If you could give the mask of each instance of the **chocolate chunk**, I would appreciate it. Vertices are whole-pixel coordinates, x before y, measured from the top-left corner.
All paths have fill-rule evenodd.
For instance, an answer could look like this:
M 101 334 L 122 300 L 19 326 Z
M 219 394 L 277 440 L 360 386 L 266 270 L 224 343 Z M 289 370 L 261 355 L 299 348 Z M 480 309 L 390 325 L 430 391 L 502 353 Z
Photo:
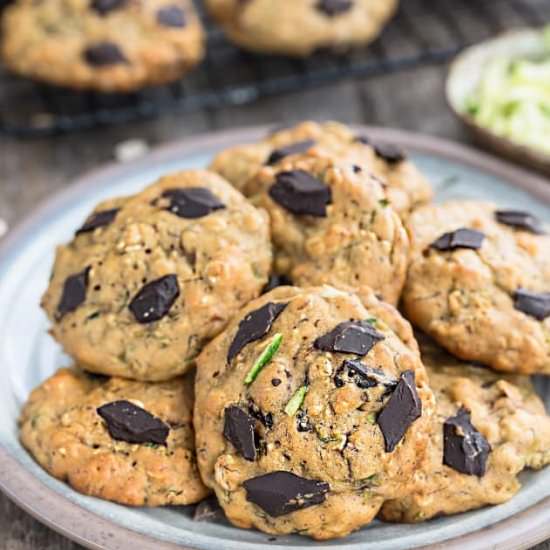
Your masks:
M 92 0 L 90 5 L 91 9 L 95 11 L 102 16 L 106 15 L 110 12 L 114 10 L 118 9 L 124 6 L 127 2 L 127 0 Z
M 284 158 L 291 155 L 302 153 L 306 151 L 316 144 L 314 140 L 305 140 L 298 142 L 280 148 L 273 151 L 266 162 L 266 165 L 271 165 L 275 164 Z
M 86 293 L 88 284 L 90 267 L 86 267 L 83 271 L 70 276 L 65 280 L 61 298 L 57 307 L 57 312 L 56 317 L 58 321 L 67 313 L 75 311 L 86 299 Z
M 377 422 L 383 434 L 385 442 L 385 451 L 389 453 L 393 451 L 397 445 L 402 439 L 410 425 L 422 415 L 422 403 L 418 395 L 415 383 L 415 372 L 410 370 L 402 373 L 399 381 L 387 404 L 378 416 Z
M 162 197 L 170 200 L 170 203 L 166 209 L 179 217 L 186 219 L 197 219 L 208 215 L 217 210 L 226 208 L 224 204 L 207 188 L 195 187 L 185 188 L 169 189 L 163 192 Z
M 76 231 L 76 235 L 84 233 L 93 231 L 97 228 L 109 225 L 113 222 L 116 216 L 120 209 L 116 208 L 96 212 L 92 213 L 86 220 L 82 226 Z
M 491 450 L 490 445 L 484 436 L 472 425 L 471 420 L 470 412 L 463 407 L 458 411 L 457 415 L 446 420 L 443 426 L 444 436 L 444 453 L 443 460 L 444 464 L 463 474 L 474 475 L 481 477 L 485 474 L 487 458 Z
M 430 245 L 431 247 L 440 251 L 450 251 L 462 248 L 469 249 L 479 249 L 481 247 L 486 235 L 479 231 L 466 228 L 462 228 L 452 232 L 445 233 Z
M 550 292 L 540 293 L 531 292 L 524 289 L 518 289 L 514 295 L 514 306 L 516 309 L 533 317 L 540 321 L 543 321 L 550 316 Z
M 299 215 L 309 215 L 319 217 L 326 217 L 326 205 L 331 203 L 331 189 L 322 182 L 303 170 L 290 171 L 280 172 L 276 177 L 276 183 L 272 185 L 269 190 L 269 194 L 274 201 L 292 213 Z
M 390 144 L 374 144 L 373 147 L 376 155 L 383 160 L 389 164 L 397 164 L 402 162 L 406 160 L 406 155 L 404 151 L 398 147 Z
M 310 422 L 309 418 L 305 410 L 299 410 L 296 414 L 296 424 L 298 432 L 313 432 L 313 427 Z
M 498 222 L 515 228 L 529 231 L 535 234 L 542 235 L 546 233 L 543 226 L 542 222 L 532 214 L 525 212 L 513 210 L 499 210 L 495 212 L 495 217 Z
M 87 63 L 90 65 L 98 67 L 108 66 L 118 64 L 127 63 L 128 61 L 120 49 L 116 44 L 108 42 L 102 42 L 90 46 L 84 50 L 84 57 Z
M 353 0 L 319 0 L 316 5 L 317 10 L 321 11 L 330 17 L 343 13 L 347 12 L 352 9 L 353 5 Z
M 378 342 L 384 340 L 384 336 L 375 330 L 369 322 L 365 321 L 347 321 L 339 324 L 330 332 L 316 339 L 314 343 L 314 347 L 319 350 L 332 352 L 351 353 L 363 356 L 367 354 Z
M 345 360 L 335 375 L 335 386 L 342 387 L 345 383 L 342 376 L 347 372 L 349 378 L 361 389 L 366 389 L 382 385 L 386 387 L 388 391 L 393 391 L 398 383 L 395 379 L 389 378 L 382 370 L 368 366 L 358 360 Z
M 183 28 L 186 24 L 186 20 L 184 11 L 179 7 L 175 5 L 161 7 L 157 12 L 157 19 L 158 23 L 164 26 L 168 27 Z
M 270 413 L 264 413 L 252 400 L 249 404 L 248 410 L 250 415 L 262 423 L 266 428 L 271 429 L 273 426 L 273 415 Z
M 324 502 L 331 487 L 325 482 L 303 478 L 287 471 L 277 471 L 247 480 L 243 484 L 247 492 L 247 500 L 255 504 L 272 517 L 277 517 Z
M 262 291 L 262 295 L 280 286 L 291 286 L 293 285 L 292 281 L 286 275 L 281 275 L 271 274 L 268 281 Z
M 137 406 L 130 402 L 125 400 L 119 400 L 104 405 L 98 408 L 97 412 L 105 421 L 110 435 L 113 439 L 123 441 L 130 443 L 151 443 L 161 445 L 165 445 L 169 433 L 169 429 L 168 425 L 142 408 Z
M 271 302 L 258 309 L 249 313 L 239 324 L 238 330 L 229 348 L 227 358 L 230 363 L 246 345 L 263 337 L 269 332 L 273 323 L 286 307 L 288 303 L 271 303 Z
M 171 274 L 150 282 L 143 286 L 130 302 L 129 307 L 135 318 L 140 323 L 145 324 L 157 321 L 163 318 L 169 311 L 180 293 L 177 275 Z
M 231 442 L 239 454 L 249 461 L 256 461 L 255 433 L 254 435 L 255 420 L 240 408 L 236 406 L 231 406 L 225 409 L 224 436 L 227 440 Z

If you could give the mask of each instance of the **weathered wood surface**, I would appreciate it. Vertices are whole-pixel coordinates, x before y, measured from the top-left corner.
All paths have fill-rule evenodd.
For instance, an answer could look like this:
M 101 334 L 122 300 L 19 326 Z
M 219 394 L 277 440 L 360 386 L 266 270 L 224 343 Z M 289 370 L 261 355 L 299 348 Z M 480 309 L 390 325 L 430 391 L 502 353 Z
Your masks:
M 10 226 L 20 219 L 41 200 L 68 185 L 78 175 L 112 159 L 115 145 L 128 139 L 140 138 L 152 145 L 216 129 L 258 124 L 282 124 L 309 118 L 318 119 L 334 119 L 352 123 L 363 123 L 404 128 L 467 142 L 467 137 L 445 105 L 443 86 L 446 71 L 445 67 L 429 67 L 359 82 L 346 82 L 307 92 L 262 100 L 254 105 L 230 108 L 215 112 L 203 112 L 177 117 L 169 116 L 153 121 L 44 140 L 22 141 L 0 138 L 0 218 L 4 218 Z M 43 526 L 0 495 L 0 548 L 7 550 L 74 550 L 80 547 Z M 537 546 L 537 550 L 550 550 L 550 542 Z

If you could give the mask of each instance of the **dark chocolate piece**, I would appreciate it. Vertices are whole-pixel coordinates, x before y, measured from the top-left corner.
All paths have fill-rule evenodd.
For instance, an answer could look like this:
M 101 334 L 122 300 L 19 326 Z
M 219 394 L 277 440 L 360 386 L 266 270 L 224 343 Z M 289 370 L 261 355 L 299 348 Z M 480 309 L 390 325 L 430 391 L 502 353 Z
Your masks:
M 484 476 L 486 469 L 486 463 L 491 449 L 490 445 L 484 436 L 472 425 L 470 411 L 462 407 L 458 412 L 457 415 L 446 420 L 443 426 L 444 438 L 444 453 L 443 460 L 444 464 L 463 474 L 474 475 L 480 477 Z
M 127 2 L 127 0 L 91 0 L 90 7 L 100 15 L 103 16 L 107 15 L 110 12 L 118 9 L 123 7 Z
M 247 500 L 255 504 L 272 517 L 277 517 L 324 502 L 330 489 L 329 484 L 321 481 L 306 479 L 285 471 L 277 471 L 247 480 L 243 484 L 247 492 Z
M 84 233 L 93 231 L 97 228 L 109 225 L 113 222 L 116 216 L 120 209 L 114 208 L 115 209 L 110 209 L 96 212 L 92 213 L 85 221 L 83 225 L 76 231 L 76 235 Z
M 142 408 L 137 406 L 130 402 L 125 400 L 119 400 L 104 405 L 98 408 L 97 412 L 105 421 L 110 435 L 113 439 L 133 443 L 151 443 L 161 445 L 165 445 L 170 430 L 168 425 Z
M 400 379 L 387 404 L 378 416 L 377 421 L 384 437 L 386 453 L 392 452 L 400 441 L 401 441 L 410 425 L 422 415 L 422 403 L 418 395 L 415 382 L 415 372 L 410 370 L 402 373 Z
M 495 217 L 498 222 L 515 228 L 529 231 L 535 234 L 542 235 L 546 233 L 542 223 L 538 218 L 531 214 L 526 212 L 514 210 L 497 210 L 495 213 Z
M 469 249 L 480 249 L 486 236 L 482 232 L 466 228 L 461 228 L 456 231 L 445 233 L 429 246 L 440 251 L 451 251 L 462 248 Z
M 247 460 L 252 461 L 256 461 L 256 455 L 255 436 L 254 432 L 255 426 L 255 420 L 240 408 L 236 406 L 230 406 L 225 409 L 224 431 L 223 432 L 225 438 L 232 443 L 235 448 L 240 455 Z
M 269 413 L 265 413 L 252 401 L 250 401 L 248 409 L 249 414 L 257 420 L 261 422 L 266 428 L 271 429 L 273 426 L 273 417 L 272 413 L 268 412 Z
M 339 324 L 330 332 L 316 339 L 313 346 L 318 350 L 334 352 L 349 353 L 365 356 L 378 342 L 384 340 L 384 336 L 375 330 L 371 324 L 366 321 L 347 321 Z
M 280 148 L 273 151 L 272 152 L 266 162 L 266 165 L 271 165 L 275 164 L 284 158 L 291 155 L 302 153 L 306 151 L 316 144 L 314 140 L 305 140 L 303 141 L 297 142 Z
M 116 44 L 108 42 L 102 42 L 90 46 L 84 50 L 84 57 L 87 63 L 92 66 L 101 67 L 124 63 L 128 63 L 128 61 L 121 50 Z
M 208 188 L 194 187 L 189 188 L 183 188 L 169 189 L 163 192 L 162 197 L 170 200 L 170 203 L 166 209 L 179 217 L 186 219 L 197 219 L 208 215 L 215 211 L 227 208 Z
M 535 318 L 540 321 L 543 321 L 550 316 L 550 292 L 540 293 L 531 292 L 524 289 L 518 289 L 514 295 L 514 307 L 520 311 Z
M 180 293 L 177 277 L 174 273 L 150 282 L 143 286 L 130 302 L 129 307 L 135 318 L 140 323 L 145 324 L 157 321 L 163 318 L 169 311 Z
M 182 28 L 186 26 L 186 21 L 185 14 L 182 8 L 175 5 L 171 5 L 160 8 L 157 13 L 157 19 L 158 23 L 162 25 L 167 27 Z
M 273 323 L 286 307 L 288 303 L 272 303 L 270 302 L 258 309 L 249 313 L 240 323 L 236 334 L 229 348 L 227 358 L 230 363 L 246 345 L 263 337 L 269 332 Z
M 285 275 L 281 275 L 271 274 L 268 281 L 262 291 L 262 295 L 280 286 L 292 286 L 293 284 L 289 277 Z
M 351 10 L 353 6 L 353 0 L 318 0 L 316 6 L 317 10 L 324 13 L 330 17 L 331 17 L 347 12 Z
M 302 170 L 280 172 L 276 177 L 276 181 L 269 190 L 269 194 L 274 201 L 292 213 L 298 215 L 309 215 L 317 217 L 327 217 L 326 206 L 331 203 L 331 189 L 322 182 L 307 172 Z
M 345 360 L 335 374 L 335 386 L 342 387 L 345 383 L 343 377 L 347 370 L 348 377 L 361 389 L 366 389 L 382 385 L 390 392 L 394 390 L 398 384 L 397 380 L 387 377 L 381 369 L 374 368 L 367 365 L 358 360 Z
M 58 321 L 67 313 L 75 311 L 86 299 L 86 295 L 89 277 L 90 267 L 86 267 L 83 271 L 70 276 L 65 280 L 62 293 L 61 298 L 57 307 L 57 312 L 56 317 Z

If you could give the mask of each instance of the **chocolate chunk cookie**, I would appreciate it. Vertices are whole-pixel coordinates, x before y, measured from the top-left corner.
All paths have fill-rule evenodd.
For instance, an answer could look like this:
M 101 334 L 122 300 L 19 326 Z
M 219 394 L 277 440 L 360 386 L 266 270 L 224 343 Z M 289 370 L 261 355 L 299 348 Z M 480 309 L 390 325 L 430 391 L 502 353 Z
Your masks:
M 539 469 L 550 463 L 550 418 L 527 376 L 502 374 L 459 362 L 431 343 L 421 342 L 422 358 L 428 372 L 431 387 L 436 395 L 437 413 L 433 418 L 433 430 L 425 460 L 415 475 L 415 489 L 412 494 L 385 503 L 382 512 L 383 519 L 391 521 L 417 522 L 442 514 L 452 514 L 506 501 L 520 490 L 518 475 L 525 468 Z
M 368 44 L 376 38 L 393 14 L 398 4 L 397 0 L 378 1 L 374 0 L 283 0 L 276 3 L 270 0 L 206 0 L 206 4 L 211 14 L 220 24 L 229 38 L 240 46 L 253 51 L 302 57 L 307 56 L 319 49 L 345 50 L 351 47 Z
M 22 411 L 20 419 L 20 441 L 48 473 L 67 482 L 78 492 L 132 506 L 188 505 L 205 498 L 208 491 L 200 480 L 196 462 L 192 421 L 193 395 L 193 374 L 164 383 L 153 384 L 129 381 L 117 378 L 110 379 L 87 374 L 77 369 L 61 369 L 32 392 Z
M 550 238 L 543 223 L 524 212 L 524 223 L 520 225 L 516 211 L 512 220 L 509 210 L 500 209 L 493 205 L 469 201 L 456 201 L 441 205 L 421 207 L 409 219 L 408 226 L 412 241 L 413 255 L 403 296 L 403 303 L 407 317 L 454 355 L 463 359 L 480 362 L 498 370 L 521 373 L 550 373 Z
M 133 197 L 101 204 L 82 224 L 69 244 L 58 248 L 50 285 L 43 297 L 42 304 L 52 323 L 51 333 L 76 360 L 90 371 L 140 380 L 156 381 L 169 379 L 187 371 L 204 344 L 222 330 L 228 321 L 244 304 L 260 295 L 268 279 L 272 258 L 267 215 L 253 207 L 236 190 L 215 174 L 203 171 L 188 171 L 167 176 Z
M 395 323 L 399 330 L 410 334 L 396 310 L 369 295 L 366 307 L 357 295 L 325 286 L 313 288 L 280 287 L 245 306 L 223 333 L 206 347 L 198 359 L 195 412 L 199 468 L 206 484 L 214 489 L 229 521 L 242 528 L 254 527 L 269 533 L 280 534 L 296 532 L 322 540 L 343 536 L 373 520 L 384 500 L 395 498 L 405 490 L 423 453 L 434 402 L 419 355 L 390 328 Z
M 258 191 L 253 179 L 263 165 L 273 165 L 291 155 L 317 151 L 325 155 L 333 155 L 336 159 L 342 156 L 350 157 L 350 162 L 359 170 L 371 173 L 380 180 L 385 190 L 386 196 L 393 208 L 402 216 L 406 216 L 413 209 L 431 200 L 433 192 L 428 181 L 402 151 L 394 147 L 371 140 L 368 136 L 356 133 L 351 128 L 336 122 L 317 123 L 309 121 L 273 133 L 258 143 L 233 147 L 218 154 L 211 165 L 211 169 L 219 173 L 247 196 L 252 196 Z
M 381 184 L 366 172 L 357 172 L 349 158 L 343 156 L 338 159 L 315 151 L 287 157 L 273 166 L 265 165 L 251 181 L 258 191 L 252 201 L 269 212 L 276 255 L 275 268 L 278 273 L 288 275 L 297 286 L 328 284 L 353 287 L 370 286 L 384 300 L 391 304 L 397 304 L 404 282 L 409 249 L 408 237 L 397 214 L 388 203 Z
M 91 89 L 103 92 L 127 92 L 151 85 L 163 84 L 180 78 L 202 59 L 204 51 L 203 31 L 191 0 L 49 0 L 45 1 L 19 0 L 5 10 L 2 23 L 3 30 L 0 48 L 3 60 L 10 69 L 23 76 L 57 85 L 78 89 Z

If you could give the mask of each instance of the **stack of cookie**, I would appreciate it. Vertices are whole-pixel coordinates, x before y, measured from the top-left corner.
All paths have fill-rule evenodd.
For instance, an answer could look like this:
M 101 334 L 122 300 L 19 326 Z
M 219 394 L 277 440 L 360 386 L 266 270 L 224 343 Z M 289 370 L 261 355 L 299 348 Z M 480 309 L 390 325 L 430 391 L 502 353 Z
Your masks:
M 52 322 L 52 334 L 75 360 L 76 367 L 61 370 L 33 392 L 21 415 L 21 441 L 44 468 L 82 492 L 130 505 L 191 504 L 212 490 L 232 524 L 276 534 L 299 533 L 321 540 L 344 536 L 377 518 L 408 523 L 506 501 L 520 489 L 518 474 L 525 468 L 541 468 L 550 462 L 550 420 L 527 375 L 550 372 L 550 239 L 543 224 L 529 214 L 473 202 L 431 205 L 431 186 L 400 149 L 373 141 L 338 123 L 307 123 L 269 135 L 263 142 L 225 150 L 214 159 L 209 170 L 168 175 L 139 194 L 102 203 L 77 231 L 71 244 L 60 246 L 43 306 Z M 400 303 L 406 317 L 434 339 L 415 333 L 396 307 Z

